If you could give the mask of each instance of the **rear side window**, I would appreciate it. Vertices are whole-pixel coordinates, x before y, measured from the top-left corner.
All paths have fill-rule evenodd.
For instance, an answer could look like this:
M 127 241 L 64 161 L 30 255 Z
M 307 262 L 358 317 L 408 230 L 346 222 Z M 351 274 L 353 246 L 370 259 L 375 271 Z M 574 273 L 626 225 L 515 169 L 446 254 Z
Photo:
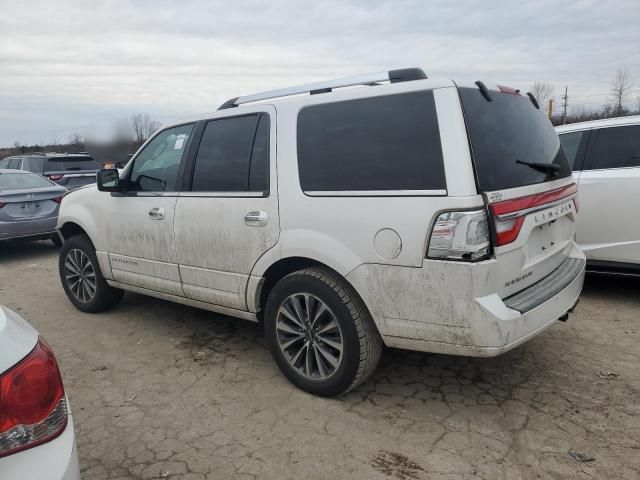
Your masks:
M 306 192 L 441 190 L 446 188 L 443 160 L 433 92 L 413 92 L 409 93 L 324 104 L 306 107 L 299 113 L 297 133 L 298 161 L 301 187 Z
M 625 126 L 602 129 L 598 131 L 592 155 L 592 169 L 602 169 L 632 167 L 640 166 L 640 125 Z
M 209 121 L 206 126 L 196 155 L 192 186 L 192 191 L 223 192 L 266 192 L 268 188 L 269 138 L 269 117 L 265 114 L 256 114 Z
M 97 170 L 102 168 L 102 165 L 89 156 L 67 157 L 62 156 L 60 157 L 51 157 L 47 158 L 46 171 L 67 171 L 90 170 Z
M 40 176 L 29 173 L 0 173 L 0 190 L 13 190 L 29 188 L 34 188 L 51 187 L 55 184 Z
M 490 92 L 492 101 L 487 101 L 478 88 L 458 88 L 465 116 L 479 189 L 483 191 L 493 191 L 541 183 L 570 176 L 572 172 L 553 126 L 541 109 L 536 109 L 528 97 L 494 91 Z M 540 171 L 517 161 L 529 163 L 556 164 L 560 169 L 552 174 Z
M 569 165 L 572 170 L 575 169 L 576 163 L 576 159 L 579 149 L 582 140 L 584 136 L 584 132 L 580 131 L 576 132 L 567 133 L 559 135 L 560 141 L 563 148 Z

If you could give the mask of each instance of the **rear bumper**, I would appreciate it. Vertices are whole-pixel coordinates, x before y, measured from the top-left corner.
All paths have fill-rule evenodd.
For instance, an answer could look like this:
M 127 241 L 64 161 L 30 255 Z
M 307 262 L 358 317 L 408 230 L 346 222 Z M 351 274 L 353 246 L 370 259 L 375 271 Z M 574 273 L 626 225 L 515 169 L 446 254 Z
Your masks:
M 34 220 L 24 220 L 16 222 L 0 222 L 0 240 L 35 236 L 51 234 L 56 232 L 57 216 L 47 218 Z
M 349 274 L 348 278 L 364 299 L 387 346 L 420 351 L 458 355 L 487 357 L 496 356 L 514 348 L 541 333 L 575 305 L 582 289 L 585 275 L 584 254 L 573 244 L 568 258 L 577 264 L 570 278 L 565 278 L 552 295 L 519 311 L 507 305 L 510 299 L 502 299 L 496 294 L 486 294 L 487 286 L 492 284 L 486 269 L 478 264 L 426 261 L 421 269 L 378 265 L 362 265 Z
M 80 480 L 79 465 L 72 418 L 70 415 L 65 431 L 59 436 L 53 440 L 44 444 L 0 459 L 0 479 L 58 480 Z

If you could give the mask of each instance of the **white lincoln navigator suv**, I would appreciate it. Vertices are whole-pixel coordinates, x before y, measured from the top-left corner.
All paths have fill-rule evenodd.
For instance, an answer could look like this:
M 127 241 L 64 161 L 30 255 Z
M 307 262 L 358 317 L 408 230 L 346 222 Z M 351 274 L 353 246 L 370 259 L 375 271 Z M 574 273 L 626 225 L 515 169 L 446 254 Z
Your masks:
M 428 352 L 473 356 L 496 356 L 545 331 L 556 319 L 564 319 L 576 303 L 584 281 L 585 259 L 573 240 L 577 210 L 576 187 L 557 135 L 533 96 L 507 87 L 428 79 L 421 69 L 404 69 L 295 87 L 230 99 L 216 113 L 164 127 L 142 146 L 119 175 L 117 170 L 100 170 L 97 184 L 68 193 L 61 204 L 58 229 L 64 242 L 59 263 L 61 282 L 71 302 L 83 312 L 98 312 L 114 306 L 128 290 L 262 323 L 277 366 L 296 386 L 315 394 L 333 397 L 355 388 L 375 370 L 383 345 Z

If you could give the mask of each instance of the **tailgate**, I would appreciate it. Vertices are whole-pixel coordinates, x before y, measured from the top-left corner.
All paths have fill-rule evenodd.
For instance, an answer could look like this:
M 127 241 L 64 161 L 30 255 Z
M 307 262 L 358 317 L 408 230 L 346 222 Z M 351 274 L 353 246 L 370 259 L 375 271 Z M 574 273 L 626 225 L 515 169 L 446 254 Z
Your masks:
M 498 278 L 497 293 L 503 298 L 513 295 L 549 275 L 565 261 L 572 247 L 577 210 L 576 195 L 577 189 L 574 181 L 570 178 L 560 182 L 551 182 L 508 191 L 487 193 L 486 197 L 492 219 L 495 257 L 498 262 Z

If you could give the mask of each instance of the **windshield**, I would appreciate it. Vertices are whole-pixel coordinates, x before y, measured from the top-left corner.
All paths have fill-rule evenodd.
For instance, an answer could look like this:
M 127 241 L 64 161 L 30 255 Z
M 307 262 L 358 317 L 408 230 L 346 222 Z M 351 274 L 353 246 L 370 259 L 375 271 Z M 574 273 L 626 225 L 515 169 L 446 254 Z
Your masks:
M 102 168 L 102 165 L 89 156 L 80 156 L 76 157 L 53 157 L 47 158 L 47 162 L 46 171 L 62 171 L 85 170 L 97 170 Z
M 54 184 L 43 177 L 34 174 L 24 173 L 0 173 L 0 190 L 13 190 L 33 188 L 51 187 Z
M 493 191 L 541 183 L 566 177 L 572 174 L 554 127 L 541 110 L 536 109 L 528 97 L 524 96 L 490 91 L 492 101 L 488 102 L 477 88 L 458 88 L 465 116 L 479 189 L 483 191 Z M 559 167 L 556 172 L 534 167 L 525 163 L 540 164 L 554 164 Z

